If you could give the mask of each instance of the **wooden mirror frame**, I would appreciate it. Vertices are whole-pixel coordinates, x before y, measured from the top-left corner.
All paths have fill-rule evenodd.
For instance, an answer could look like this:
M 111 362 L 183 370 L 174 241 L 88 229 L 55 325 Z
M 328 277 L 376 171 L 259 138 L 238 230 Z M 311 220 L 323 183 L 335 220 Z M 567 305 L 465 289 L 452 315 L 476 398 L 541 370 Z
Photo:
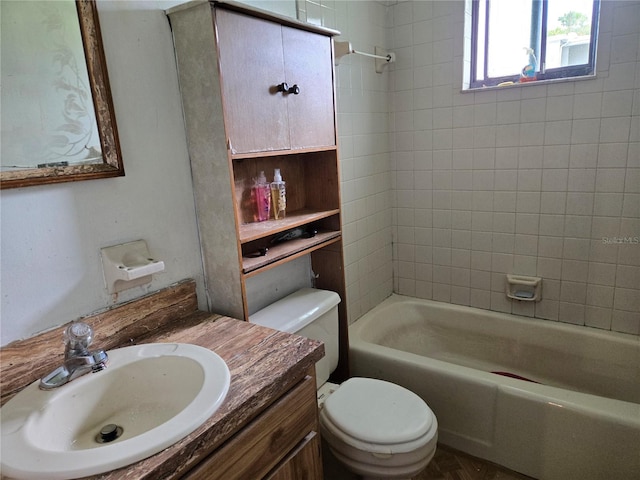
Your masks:
M 104 53 L 97 9 L 95 0 L 76 0 L 80 28 L 89 78 L 103 158 L 103 164 L 75 165 L 58 167 L 34 168 L 8 172 L 0 172 L 0 189 L 13 188 L 45 184 L 86 180 L 120 176 L 124 176 L 124 171 L 109 81 Z

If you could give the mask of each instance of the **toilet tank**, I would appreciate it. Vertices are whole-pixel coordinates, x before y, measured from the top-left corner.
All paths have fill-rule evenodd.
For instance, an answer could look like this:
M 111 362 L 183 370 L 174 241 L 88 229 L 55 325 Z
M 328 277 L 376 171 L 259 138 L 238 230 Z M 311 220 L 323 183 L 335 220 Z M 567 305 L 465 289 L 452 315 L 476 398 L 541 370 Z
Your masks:
M 315 340 L 323 341 L 325 348 L 325 356 L 316 365 L 317 387 L 325 383 L 337 365 L 339 352 L 338 341 L 338 311 L 337 307 L 341 300 L 338 294 L 331 291 L 309 288 L 303 288 L 266 307 L 250 316 L 249 322 L 261 325 L 289 333 L 294 333 Z

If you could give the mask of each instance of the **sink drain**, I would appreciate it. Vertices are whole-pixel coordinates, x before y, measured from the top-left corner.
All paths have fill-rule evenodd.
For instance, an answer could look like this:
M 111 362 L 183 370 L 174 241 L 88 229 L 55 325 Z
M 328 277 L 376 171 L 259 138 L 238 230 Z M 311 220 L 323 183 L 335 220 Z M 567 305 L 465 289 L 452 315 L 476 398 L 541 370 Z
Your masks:
M 104 443 L 108 443 L 114 441 L 122 435 L 123 431 L 123 427 L 113 424 L 108 424 L 103 426 L 99 433 L 95 437 L 96 442 L 103 444 Z

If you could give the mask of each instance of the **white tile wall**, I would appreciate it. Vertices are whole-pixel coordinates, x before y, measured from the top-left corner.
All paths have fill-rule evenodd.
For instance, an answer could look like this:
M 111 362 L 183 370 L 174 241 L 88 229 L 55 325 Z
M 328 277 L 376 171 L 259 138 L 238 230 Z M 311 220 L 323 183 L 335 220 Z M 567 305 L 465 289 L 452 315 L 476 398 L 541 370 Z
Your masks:
M 463 73 L 464 0 L 452 1 L 400 1 L 391 6 L 389 14 L 393 27 L 389 45 L 397 55 L 390 82 L 393 181 L 394 291 L 403 294 L 640 335 L 640 1 L 602 1 L 601 34 L 596 79 L 477 92 L 461 92 Z M 503 292 L 504 273 L 535 275 L 544 277 L 544 300 L 534 306 L 509 302 Z
M 349 40 L 359 50 L 372 51 L 375 45 L 391 47 L 398 57 L 387 73 L 375 74 L 372 60 L 350 54 L 336 68 L 344 217 L 344 234 L 348 303 L 352 322 L 394 291 L 402 294 L 600 328 L 640 334 L 640 220 L 640 1 L 603 1 L 596 79 L 463 94 L 464 1 L 378 1 L 298 0 L 299 18 L 342 31 L 337 40 Z M 502 292 L 505 272 L 544 277 L 544 300 L 534 306 L 511 303 Z
M 389 111 L 390 100 L 389 73 L 376 74 L 373 59 L 354 55 L 344 56 L 336 68 L 336 83 L 343 210 L 343 236 L 347 285 L 347 301 L 350 321 L 354 321 L 393 292 L 392 239 L 392 198 L 396 195 L 392 189 L 391 146 Z M 389 46 L 392 31 L 388 6 L 379 1 L 310 0 L 297 0 L 298 19 L 338 30 L 342 33 L 336 40 L 352 42 L 353 47 L 361 51 L 374 53 L 374 46 Z M 401 205 L 407 204 L 408 208 L 397 212 L 398 222 L 413 226 L 415 221 L 413 213 L 413 190 L 417 185 L 413 177 L 414 164 L 412 154 L 397 160 L 399 169 L 406 169 L 407 175 L 399 177 L 400 190 L 398 196 Z M 410 242 L 403 242 L 397 252 L 397 266 L 404 276 L 415 278 L 418 270 L 415 258 L 417 248 Z M 412 132 L 414 119 L 407 108 L 408 116 L 399 115 L 395 123 L 398 131 Z M 402 38 L 403 32 L 401 27 L 396 30 L 396 38 Z M 409 83 L 407 89 L 414 87 Z

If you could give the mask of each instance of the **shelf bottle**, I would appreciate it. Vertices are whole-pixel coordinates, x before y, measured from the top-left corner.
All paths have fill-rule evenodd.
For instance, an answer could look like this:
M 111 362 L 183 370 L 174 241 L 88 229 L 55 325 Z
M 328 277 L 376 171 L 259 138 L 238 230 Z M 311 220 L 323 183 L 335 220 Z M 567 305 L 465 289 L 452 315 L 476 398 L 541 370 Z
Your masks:
M 277 220 L 285 217 L 286 209 L 286 192 L 285 183 L 282 179 L 281 173 L 279 168 L 274 169 L 274 180 L 270 186 L 271 190 L 272 208 L 275 220 Z
M 261 171 L 258 179 L 253 187 L 253 196 L 255 200 L 256 216 L 256 221 L 267 221 L 270 217 L 271 200 L 270 193 L 270 188 L 263 170 Z

